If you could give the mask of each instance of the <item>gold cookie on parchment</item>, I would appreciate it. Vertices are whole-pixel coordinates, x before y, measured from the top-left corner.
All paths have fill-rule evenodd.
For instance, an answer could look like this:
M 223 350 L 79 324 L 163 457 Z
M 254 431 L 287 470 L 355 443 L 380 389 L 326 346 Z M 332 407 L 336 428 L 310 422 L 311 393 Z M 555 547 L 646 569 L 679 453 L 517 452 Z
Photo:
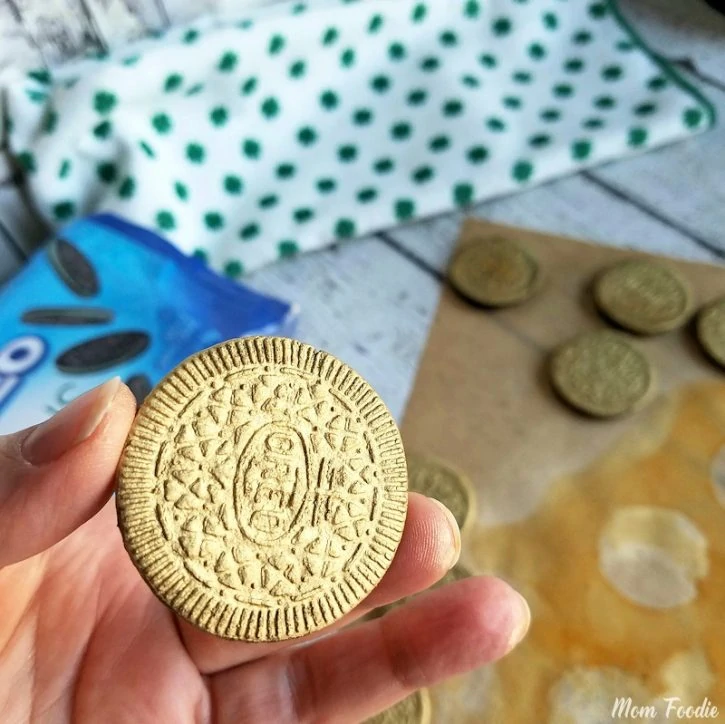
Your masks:
M 577 410 L 596 417 L 611 417 L 631 411 L 636 408 L 648 398 L 654 388 L 654 372 L 647 358 L 630 343 L 623 334 L 608 330 L 598 330 L 578 335 L 555 351 L 550 360 L 550 373 L 552 384 L 561 398 Z
M 654 261 L 631 259 L 608 268 L 595 279 L 593 291 L 596 305 L 603 314 L 618 325 L 632 332 L 649 335 L 666 332 L 682 326 L 689 318 L 692 307 L 692 294 L 686 281 L 673 270 Z
M 540 278 L 539 265 L 533 256 L 514 242 L 499 236 L 468 242 L 455 253 L 448 270 L 448 277 L 451 284 L 456 290 L 470 301 L 483 306 L 502 307 L 517 304 L 527 300 L 538 290 Z
M 392 707 L 367 720 L 365 724 L 429 724 L 431 720 L 431 707 L 430 696 L 427 689 L 420 689 Z
M 376 586 L 390 564 L 401 537 L 407 509 L 407 474 L 403 446 L 392 416 L 373 389 L 349 367 L 327 353 L 289 339 L 257 337 L 230 341 L 196 354 L 179 365 L 145 398 L 122 455 L 118 476 L 117 507 L 123 541 L 136 567 L 157 596 L 178 614 L 208 632 L 226 638 L 253 641 L 278 641 L 302 636 L 329 625 L 353 609 Z
M 475 506 L 475 495 L 472 484 L 466 476 L 446 462 L 434 457 L 409 453 L 407 457 L 409 489 L 436 499 L 444 504 L 452 513 L 462 532 L 470 521 Z
M 705 351 L 712 360 L 721 366 L 725 368 L 725 297 L 721 297 L 704 306 L 698 314 L 696 328 L 698 340 Z

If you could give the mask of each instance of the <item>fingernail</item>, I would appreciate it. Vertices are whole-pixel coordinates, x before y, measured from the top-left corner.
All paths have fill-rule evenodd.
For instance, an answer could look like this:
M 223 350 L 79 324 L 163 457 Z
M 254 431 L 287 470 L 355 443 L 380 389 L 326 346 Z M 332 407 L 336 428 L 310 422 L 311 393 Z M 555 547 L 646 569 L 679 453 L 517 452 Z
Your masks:
M 530 608 L 525 598 L 515 590 L 516 596 L 514 605 L 517 610 L 515 616 L 516 623 L 509 639 L 509 651 L 519 644 L 526 635 L 529 629 L 531 620 L 531 615 Z
M 429 499 L 438 506 L 444 513 L 450 529 L 452 543 L 451 552 L 451 556 L 448 565 L 448 570 L 454 567 L 457 563 L 460 557 L 461 551 L 461 536 L 459 527 L 455 518 L 449 509 L 445 505 L 435 498 Z
M 57 460 L 68 451 L 90 437 L 104 419 L 119 389 L 121 382 L 120 377 L 115 377 L 75 399 L 50 419 L 34 428 L 22 444 L 22 453 L 25 460 L 34 465 L 46 464 Z

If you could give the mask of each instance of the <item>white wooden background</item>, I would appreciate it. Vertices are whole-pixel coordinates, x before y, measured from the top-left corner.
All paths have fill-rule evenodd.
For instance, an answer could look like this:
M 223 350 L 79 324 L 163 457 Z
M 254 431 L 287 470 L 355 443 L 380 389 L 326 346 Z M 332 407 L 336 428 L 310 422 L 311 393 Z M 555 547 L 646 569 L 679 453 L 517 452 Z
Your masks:
M 490 201 L 474 208 L 471 213 L 482 218 L 580 237 L 602 243 L 653 251 L 691 259 L 718 262 L 725 260 L 725 17 L 718 15 L 700 0 L 621 0 L 621 7 L 654 49 L 674 62 L 717 106 L 722 121 L 710 132 L 687 141 L 628 160 L 616 162 L 515 195 Z M 299 302 L 303 310 L 297 336 L 337 355 L 359 370 L 380 392 L 395 415 L 401 417 L 437 302 L 444 267 L 457 233 L 461 215 L 454 213 L 270 266 L 248 279 L 255 288 Z M 20 201 L 2 204 L 2 197 L 15 193 L 8 184 L 0 187 L 0 250 L 3 236 L 14 236 L 27 214 Z M 18 265 L 26 252 L 23 242 L 5 243 L 16 251 L 0 254 L 0 281 Z M 165 6 L 180 13 L 200 0 L 164 0 Z M 140 0 L 93 0 L 105 3 L 142 4 Z M 0 0 L 20 7 L 32 0 Z M 43 231 L 37 228 L 36 239 L 42 239 Z

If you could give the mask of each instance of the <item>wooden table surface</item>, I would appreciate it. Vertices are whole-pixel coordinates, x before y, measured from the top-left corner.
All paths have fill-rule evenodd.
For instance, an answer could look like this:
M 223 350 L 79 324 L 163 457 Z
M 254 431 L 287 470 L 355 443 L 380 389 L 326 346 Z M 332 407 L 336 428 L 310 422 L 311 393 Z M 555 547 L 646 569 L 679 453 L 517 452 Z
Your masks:
M 469 213 L 482 218 L 617 245 L 703 261 L 723 262 L 725 253 L 725 17 L 717 15 L 700 0 L 621 0 L 621 7 L 653 49 L 669 59 L 716 105 L 720 120 L 715 129 L 690 140 L 548 183 L 523 193 L 490 201 L 474 207 Z M 247 281 L 255 288 L 298 302 L 303 310 L 296 336 L 338 355 L 362 373 L 381 394 L 397 418 L 401 418 L 436 306 L 444 269 L 462 217 L 460 213 L 453 213 L 270 266 L 252 275 Z M 10 188 L 0 186 L 0 238 L 27 222 L 20 205 L 1 203 Z M 26 250 L 18 247 L 15 258 L 5 255 L 5 265 L 18 264 Z M 0 258 L 0 280 L 4 275 Z

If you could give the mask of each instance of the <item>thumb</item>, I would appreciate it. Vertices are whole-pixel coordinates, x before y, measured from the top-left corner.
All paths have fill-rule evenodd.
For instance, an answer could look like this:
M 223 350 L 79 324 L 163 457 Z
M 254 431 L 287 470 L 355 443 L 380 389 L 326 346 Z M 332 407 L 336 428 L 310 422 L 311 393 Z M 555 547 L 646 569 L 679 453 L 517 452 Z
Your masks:
M 47 549 L 64 538 L 96 514 L 111 496 L 115 470 L 136 409 L 132 393 L 118 378 L 114 378 L 76 399 L 53 417 L 39 425 L 14 434 L 0 437 L 0 567 L 26 559 Z

